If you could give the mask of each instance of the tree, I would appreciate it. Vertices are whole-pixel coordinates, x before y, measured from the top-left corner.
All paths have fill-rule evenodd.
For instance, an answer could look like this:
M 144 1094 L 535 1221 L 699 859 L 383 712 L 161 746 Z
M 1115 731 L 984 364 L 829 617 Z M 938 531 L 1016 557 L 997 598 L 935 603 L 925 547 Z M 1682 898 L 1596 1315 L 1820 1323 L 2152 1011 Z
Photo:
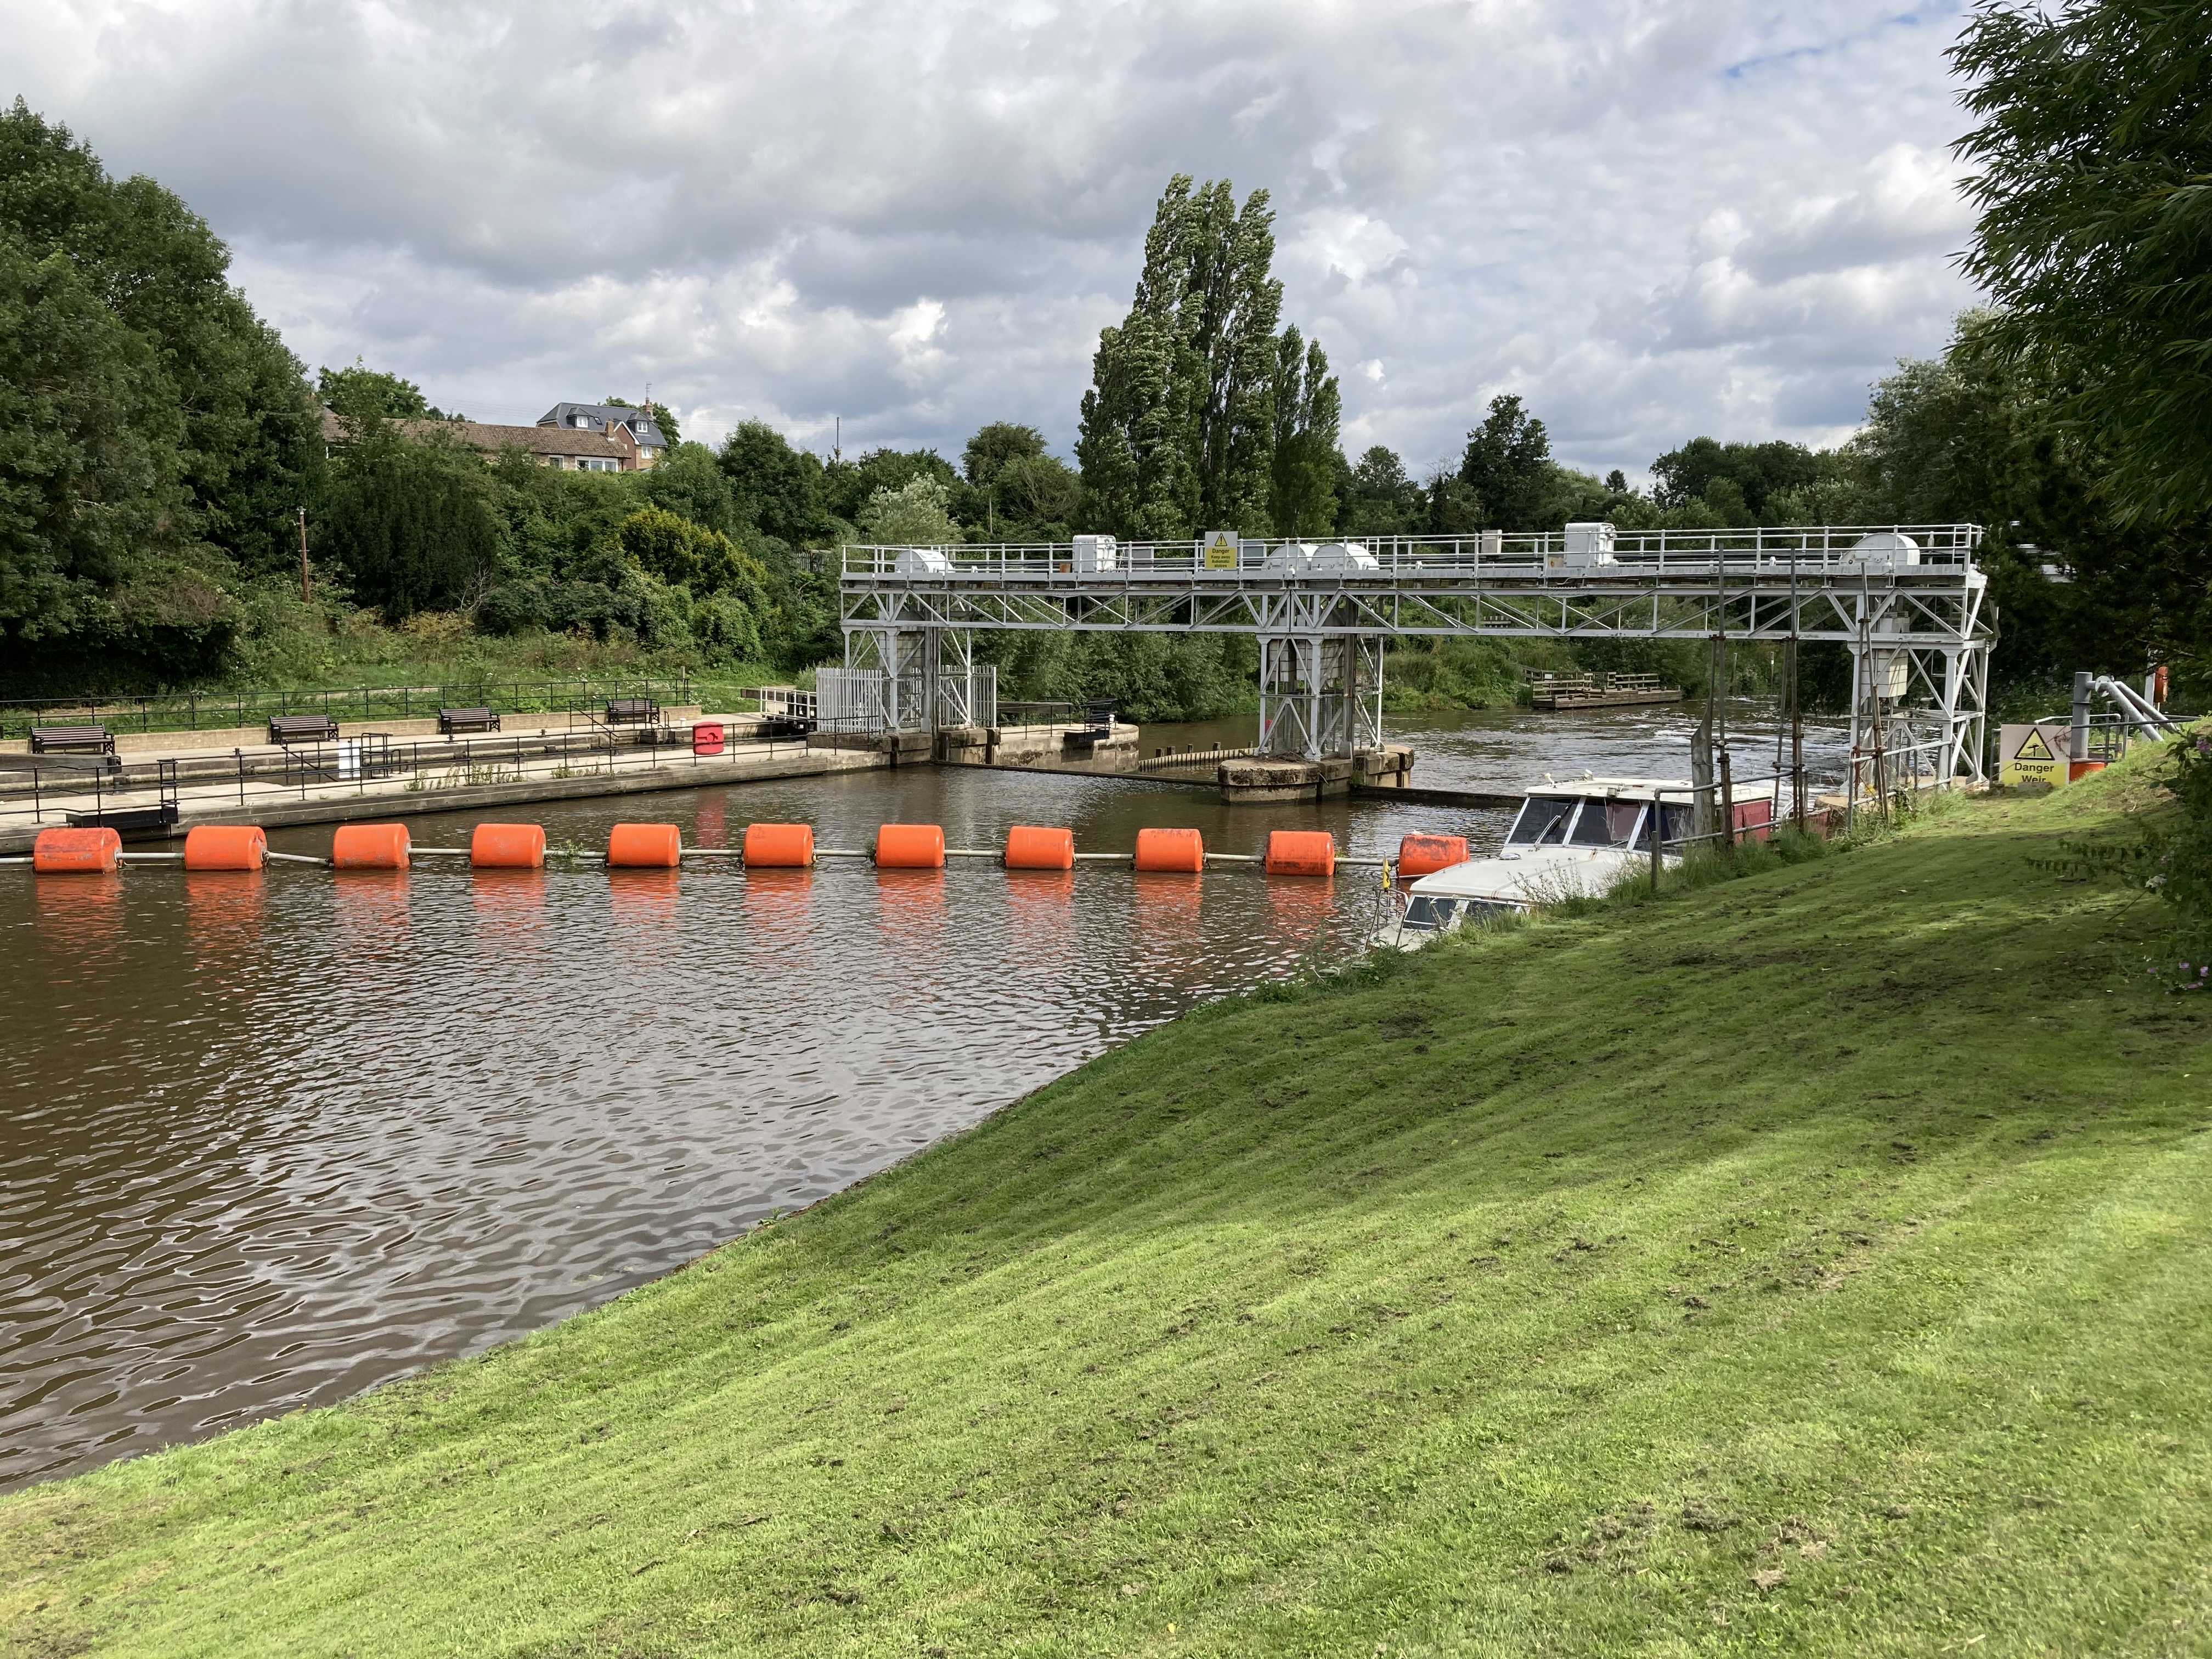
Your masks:
M 969 440 L 963 452 L 962 471 L 967 483 L 975 489 L 986 489 L 994 484 L 1008 462 L 1044 455 L 1047 446 L 1043 434 L 1033 426 L 996 421 L 982 427 Z
M 1080 477 L 1068 464 L 1054 456 L 1036 454 L 1013 458 L 1000 467 L 993 487 L 999 523 L 1011 533 L 1015 531 L 1029 532 L 1021 539 L 1054 540 L 1065 538 L 1083 501 Z
M 377 421 L 366 426 L 336 467 L 322 520 L 324 544 L 348 571 L 356 598 L 381 608 L 387 621 L 398 622 L 418 611 L 471 605 L 496 580 L 505 542 L 490 473 L 479 457 L 441 435 L 431 442 L 411 440 L 396 425 Z
M 1326 535 L 1336 528 L 1337 513 L 1335 489 L 1341 407 L 1338 380 L 1328 373 L 1328 359 L 1318 341 L 1304 343 L 1295 325 L 1285 329 L 1277 343 L 1276 371 L 1273 391 L 1273 420 L 1270 513 L 1275 533 L 1284 536 Z
M 866 452 L 855 461 L 835 461 L 823 468 L 823 502 L 830 514 L 850 523 L 860 524 L 865 509 L 878 490 L 899 491 L 916 477 L 925 477 L 944 486 L 946 503 L 950 503 L 962 482 L 958 473 L 933 449 L 906 451 L 879 448 Z
M 717 463 L 732 484 L 738 512 L 768 534 L 794 546 L 811 544 L 829 529 L 823 501 L 823 466 L 812 453 L 794 449 L 778 430 L 761 422 L 741 422 L 728 436 L 717 456 Z
M 445 419 L 443 413 L 428 404 L 420 386 L 393 374 L 368 369 L 358 356 L 355 366 L 334 370 L 325 366 L 318 370 L 317 396 L 338 416 L 357 422 L 381 419 Z
M 1339 523 L 1347 534 L 1376 536 L 1413 533 L 1419 523 L 1423 507 L 1420 487 L 1409 477 L 1399 455 L 1383 445 L 1369 447 L 1351 467 Z
M 950 489 L 943 481 L 925 474 L 916 474 L 898 488 L 877 487 L 858 516 L 859 529 L 875 544 L 897 546 L 944 546 L 959 543 L 963 538 L 948 510 Z
M 1547 434 L 1542 422 L 1526 413 L 1518 395 L 1501 394 L 1492 398 L 1484 423 L 1470 432 L 1458 477 L 1474 495 L 1480 527 L 1518 530 L 1538 528 L 1553 485 Z
M 1783 492 L 1800 490 L 1836 474 L 1835 458 L 1788 441 L 1722 443 L 1710 437 L 1698 437 L 1654 459 L 1655 501 L 1662 508 L 1678 508 L 1701 499 L 1731 524 L 1766 524 L 1770 501 Z
M 1979 170 L 1966 181 L 1967 194 L 1983 210 L 1965 267 L 2002 309 L 1987 325 L 1987 343 L 2061 393 L 2053 412 L 2105 452 L 2104 483 L 2123 521 L 2212 515 L 2212 29 L 2204 4 L 2168 0 L 2070 0 L 2058 6 L 1982 0 L 1951 54 L 1955 70 L 1972 82 L 1964 102 L 1983 123 L 1958 142 L 1960 154 Z
M 638 490 L 646 500 L 729 538 L 739 534 L 745 523 L 732 486 L 712 452 L 701 443 L 672 443 L 662 459 L 651 468 L 636 475 Z
M 0 246 L 6 247 L 5 302 L 21 323 L 8 329 L 3 398 L 30 420 L 44 409 L 64 423 L 40 432 L 13 428 L 15 447 L 0 489 L 10 576 L 0 574 L 0 629 L 14 643 L 4 671 L 12 679 L 91 667 L 140 679 L 193 678 L 219 666 L 238 618 L 230 588 L 243 573 L 286 568 L 293 559 L 293 513 L 319 488 L 323 449 L 302 368 L 227 281 L 228 250 L 179 198 L 143 177 L 118 181 L 64 127 L 47 125 L 19 98 L 0 118 Z M 75 491 L 68 526 L 54 515 Z
M 1090 390 L 1085 395 L 1076 454 L 1103 527 L 1129 538 L 1176 539 L 1212 527 L 1266 532 L 1272 487 L 1273 393 L 1282 285 L 1272 277 L 1273 216 L 1265 190 L 1254 191 L 1239 210 L 1229 180 L 1212 181 L 1194 191 L 1189 175 L 1173 178 L 1158 204 L 1133 305 L 1122 325 L 1102 331 Z

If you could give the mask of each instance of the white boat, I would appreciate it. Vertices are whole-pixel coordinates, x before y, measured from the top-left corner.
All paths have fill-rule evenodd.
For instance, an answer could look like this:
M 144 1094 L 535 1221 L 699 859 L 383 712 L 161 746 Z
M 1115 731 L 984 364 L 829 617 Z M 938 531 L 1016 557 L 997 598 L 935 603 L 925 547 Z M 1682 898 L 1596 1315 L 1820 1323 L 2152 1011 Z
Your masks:
M 1649 869 L 1655 808 L 1658 815 L 1663 864 L 1679 866 L 1680 855 L 1665 848 L 1692 836 L 1691 784 L 1678 780 L 1585 778 L 1568 784 L 1547 783 L 1529 791 L 1498 856 L 1471 860 L 1419 878 L 1407 887 L 1400 915 L 1375 935 L 1376 945 L 1413 950 L 1462 926 L 1577 896 L 1602 895 L 1633 869 Z M 1754 805 L 1740 798 L 1736 803 L 1739 824 L 1757 817 Z

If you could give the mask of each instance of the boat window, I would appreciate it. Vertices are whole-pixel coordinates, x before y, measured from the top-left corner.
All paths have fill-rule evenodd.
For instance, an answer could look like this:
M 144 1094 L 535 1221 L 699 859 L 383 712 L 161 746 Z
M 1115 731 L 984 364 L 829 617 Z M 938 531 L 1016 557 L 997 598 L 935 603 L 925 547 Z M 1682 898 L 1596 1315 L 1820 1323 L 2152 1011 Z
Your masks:
M 1662 845 L 1671 845 L 1689 837 L 1692 831 L 1692 808 L 1688 803 L 1666 803 L 1660 807 L 1662 839 Z M 1650 839 L 1648 826 L 1639 837 L 1639 844 L 1648 849 Z
M 1527 799 L 1506 842 L 1509 846 L 1559 844 L 1565 837 L 1569 816 L 1575 803 L 1570 799 L 1532 796 Z
M 1589 800 L 1582 803 L 1569 839 L 1573 845 L 1585 847 L 1608 847 L 1611 843 L 1606 803 L 1599 800 Z
M 1455 901 L 1427 895 L 1415 895 L 1409 901 L 1403 922 L 1406 927 L 1421 930 L 1434 930 L 1446 926 L 1455 914 L 1458 907 Z

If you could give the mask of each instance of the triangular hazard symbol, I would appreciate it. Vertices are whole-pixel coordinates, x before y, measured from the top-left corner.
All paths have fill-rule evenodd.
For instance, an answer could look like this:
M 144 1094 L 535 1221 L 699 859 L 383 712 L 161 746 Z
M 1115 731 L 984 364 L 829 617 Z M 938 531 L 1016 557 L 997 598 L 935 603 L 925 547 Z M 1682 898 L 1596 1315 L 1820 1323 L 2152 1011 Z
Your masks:
M 2040 728 L 2033 728 L 2014 757 L 2019 761 L 2053 761 L 2055 757 L 2045 739 Z

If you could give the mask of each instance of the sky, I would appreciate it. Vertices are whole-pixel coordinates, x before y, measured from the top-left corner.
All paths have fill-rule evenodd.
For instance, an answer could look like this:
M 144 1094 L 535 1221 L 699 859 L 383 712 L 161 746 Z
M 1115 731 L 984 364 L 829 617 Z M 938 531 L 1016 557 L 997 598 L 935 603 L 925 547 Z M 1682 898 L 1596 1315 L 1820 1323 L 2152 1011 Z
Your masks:
M 557 401 L 653 395 L 709 442 L 744 419 L 766 420 L 815 451 L 932 445 L 950 457 L 987 420 L 1026 421 L 1070 456 L 1099 330 L 1126 313 L 1158 195 L 1176 172 L 1270 194 L 1287 320 L 1322 343 L 1342 383 L 1346 450 L 1389 444 L 1418 475 L 1453 459 L 1496 393 L 1520 393 L 1571 464 L 1643 477 L 1653 458 L 1693 435 L 1838 442 L 1897 358 L 1934 355 L 1975 294 L 1954 265 L 1972 230 L 1949 145 L 1965 126 L 1945 61 L 1960 10 L 1834 0 L 1358 0 L 1358 3 L 467 3 L 467 0 L 192 3 L 0 0 L 1 87 L 88 142 L 116 173 L 147 173 L 184 197 L 233 247 L 234 279 L 310 368 L 361 361 L 420 382 L 433 402 L 484 421 L 532 422 Z

